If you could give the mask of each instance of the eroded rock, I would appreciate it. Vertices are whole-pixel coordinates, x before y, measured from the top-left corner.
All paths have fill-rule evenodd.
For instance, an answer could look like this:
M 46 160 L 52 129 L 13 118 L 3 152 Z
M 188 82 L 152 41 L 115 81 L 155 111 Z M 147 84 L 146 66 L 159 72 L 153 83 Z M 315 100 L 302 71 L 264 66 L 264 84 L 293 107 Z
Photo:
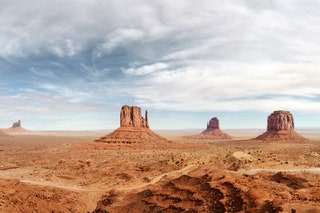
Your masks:
M 232 137 L 220 129 L 219 119 L 216 117 L 213 118 L 209 120 L 211 121 L 207 122 L 207 128 L 202 133 L 198 135 L 185 136 L 182 138 L 191 139 L 210 139 L 219 140 L 232 139 Z
M 149 128 L 148 119 L 148 113 L 149 112 L 145 111 L 145 119 L 141 114 L 141 108 L 136 106 L 128 106 L 126 105 L 121 108 L 120 117 L 120 127 L 140 127 Z
M 102 142 L 112 144 L 140 144 L 153 145 L 157 146 L 162 142 L 168 142 L 166 139 L 156 134 L 149 128 L 148 119 L 148 113 L 149 112 L 145 111 L 145 118 L 141 114 L 141 108 L 136 106 L 128 106 L 126 105 L 121 108 L 120 115 L 120 127 L 111 133 L 95 141 Z
M 276 141 L 295 142 L 302 142 L 306 140 L 306 139 L 294 131 L 294 120 L 293 116 L 289 111 L 279 110 L 280 111 L 275 111 L 270 115 L 268 116 L 267 131 L 261 135 L 256 138 L 256 139 L 260 140 L 271 141 Z
M 283 130 L 294 130 L 294 122 L 293 115 L 288 111 L 274 111 L 269 117 L 268 115 L 268 120 L 267 131 L 271 131 L 276 130 L 274 131 Z
M 19 119 L 17 122 L 13 122 L 12 126 L 10 127 L 14 129 L 15 128 L 21 128 L 21 122 Z
M 211 119 L 207 124 L 207 129 L 220 129 L 219 120 L 217 117 L 215 117 Z

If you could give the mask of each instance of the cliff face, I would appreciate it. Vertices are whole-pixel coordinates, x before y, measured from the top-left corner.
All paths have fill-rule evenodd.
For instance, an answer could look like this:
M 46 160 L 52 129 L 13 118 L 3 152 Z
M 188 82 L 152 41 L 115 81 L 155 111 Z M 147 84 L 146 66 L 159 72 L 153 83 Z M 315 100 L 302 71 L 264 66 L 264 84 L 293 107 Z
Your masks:
M 219 120 L 217 117 L 215 117 L 211 119 L 207 124 L 207 129 L 220 129 Z
M 283 130 L 294 130 L 294 122 L 293 115 L 288 111 L 274 111 L 269 117 L 268 115 L 268 120 L 267 131 L 269 131 L 276 130 L 274 131 Z
M 289 111 L 285 111 L 281 110 L 282 111 L 275 111 L 270 115 L 268 116 L 267 125 L 267 131 L 261 135 L 256 138 L 256 139 L 261 140 L 270 141 L 274 141 L 295 142 L 302 142 L 306 140 L 305 138 L 304 138 L 294 131 L 294 120 L 293 116 Z
M 134 106 L 128 106 L 126 105 L 121 108 L 120 117 L 120 127 L 138 127 L 149 128 L 148 119 L 147 117 L 148 115 L 146 110 L 145 114 L 145 118 L 141 115 L 141 111 L 140 107 Z

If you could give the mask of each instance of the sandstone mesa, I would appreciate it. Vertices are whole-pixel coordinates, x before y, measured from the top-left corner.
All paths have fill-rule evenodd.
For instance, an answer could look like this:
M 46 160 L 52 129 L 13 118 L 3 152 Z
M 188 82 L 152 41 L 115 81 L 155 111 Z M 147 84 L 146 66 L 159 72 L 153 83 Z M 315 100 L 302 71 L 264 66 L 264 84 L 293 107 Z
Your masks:
M 294 120 L 293 116 L 289 111 L 279 110 L 278 111 L 274 111 L 271 115 L 268 116 L 267 125 L 267 131 L 261 135 L 255 138 L 259 140 L 269 141 L 273 141 L 292 142 L 302 142 L 306 140 L 306 139 L 297 133 L 294 129 Z

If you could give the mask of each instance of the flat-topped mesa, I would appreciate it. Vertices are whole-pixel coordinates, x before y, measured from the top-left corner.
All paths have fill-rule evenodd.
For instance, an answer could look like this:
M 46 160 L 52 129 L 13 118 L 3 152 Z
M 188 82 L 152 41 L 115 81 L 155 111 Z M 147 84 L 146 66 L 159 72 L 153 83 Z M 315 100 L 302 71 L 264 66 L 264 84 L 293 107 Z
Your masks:
M 149 128 L 148 119 L 148 113 L 149 112 L 145 111 L 145 118 L 141 115 L 141 111 L 140 107 L 134 106 L 128 106 L 126 105 L 121 108 L 120 117 L 120 127 L 138 127 Z
M 215 117 L 211 119 L 207 124 L 207 129 L 220 129 L 219 120 L 217 117 Z
M 261 140 L 270 141 L 299 142 L 305 141 L 306 139 L 295 132 L 294 127 L 294 118 L 292 114 L 288 111 L 280 110 L 276 111 L 275 111 L 270 115 L 268 116 L 267 125 L 267 131 L 261 135 L 256 138 L 256 139 Z
M 289 111 L 285 111 L 281 110 L 282 111 L 275 111 L 270 115 L 268 116 L 268 120 L 267 131 L 271 131 L 286 130 L 294 130 L 294 120 L 293 116 Z

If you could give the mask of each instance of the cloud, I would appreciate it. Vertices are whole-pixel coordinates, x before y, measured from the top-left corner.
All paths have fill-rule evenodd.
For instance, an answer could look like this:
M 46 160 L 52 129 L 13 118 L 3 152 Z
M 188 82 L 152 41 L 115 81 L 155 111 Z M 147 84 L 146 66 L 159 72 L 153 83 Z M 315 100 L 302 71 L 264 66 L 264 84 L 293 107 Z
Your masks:
M 71 0 L 67 2 L 60 0 L 42 1 L 0 0 L 0 60 L 1 86 L 0 93 L 3 99 L 2 108 L 14 114 L 15 104 L 21 106 L 31 115 L 40 112 L 48 115 L 53 112 L 62 117 L 67 113 L 72 113 L 75 107 L 80 115 L 100 112 L 102 106 L 114 109 L 124 104 L 135 104 L 155 109 L 172 110 L 188 112 L 203 111 L 270 111 L 279 108 L 319 113 L 320 88 L 318 82 L 319 77 L 320 39 L 319 16 L 320 2 L 313 0 L 307 2 L 295 0 L 265 0 L 257 1 L 249 0 L 211 1 L 157 0 L 151 1 L 141 0 L 133 1 L 127 0 L 107 1 Z M 20 108 L 16 110 L 22 112 Z
M 256 64 L 239 63 L 232 61 L 228 62 L 207 64 L 197 65 L 171 70 L 166 70 L 157 72 L 140 80 L 141 83 L 132 92 L 139 104 L 150 107 L 171 110 L 208 111 L 212 110 L 219 111 L 240 111 L 247 110 L 270 111 L 277 108 L 287 108 L 300 111 L 310 111 L 319 112 L 318 108 L 319 106 L 318 97 L 320 93 L 320 89 L 317 85 L 317 80 L 313 80 L 313 76 L 318 76 L 317 65 L 313 67 L 306 64 L 290 64 L 282 63 L 264 64 L 260 63 Z M 300 71 L 306 66 L 308 71 Z
M 168 66 L 168 65 L 164 63 L 157 63 L 150 65 L 146 65 L 136 68 L 122 69 L 123 73 L 127 75 L 135 75 L 139 76 L 148 74 L 153 73 L 157 71 L 163 70 L 169 67 Z

